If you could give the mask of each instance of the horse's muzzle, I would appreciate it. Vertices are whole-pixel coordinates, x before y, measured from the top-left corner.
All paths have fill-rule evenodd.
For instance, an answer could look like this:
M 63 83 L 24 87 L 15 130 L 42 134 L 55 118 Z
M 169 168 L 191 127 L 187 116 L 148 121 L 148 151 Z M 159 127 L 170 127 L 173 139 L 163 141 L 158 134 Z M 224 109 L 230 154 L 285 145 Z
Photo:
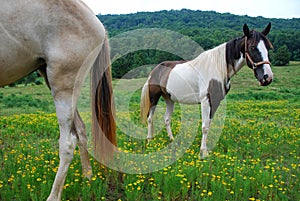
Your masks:
M 272 83 L 272 79 L 273 80 L 271 76 L 270 78 L 268 74 L 266 74 L 262 77 L 264 78 L 260 80 L 261 87 L 262 86 L 267 86 Z

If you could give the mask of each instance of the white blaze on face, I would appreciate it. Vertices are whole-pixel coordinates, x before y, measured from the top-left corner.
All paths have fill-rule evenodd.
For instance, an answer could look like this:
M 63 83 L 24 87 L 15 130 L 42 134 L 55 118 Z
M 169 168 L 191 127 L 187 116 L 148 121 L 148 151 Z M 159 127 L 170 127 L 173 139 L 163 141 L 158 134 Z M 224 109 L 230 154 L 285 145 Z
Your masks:
M 261 41 L 259 42 L 257 47 L 260 52 L 261 52 L 262 60 L 263 61 L 269 61 L 268 54 L 268 50 L 266 48 L 263 40 L 259 40 Z M 273 74 L 271 68 L 272 67 L 268 64 L 265 64 L 263 65 L 264 75 L 268 75 L 268 76 L 267 80 L 270 81 L 273 79 Z

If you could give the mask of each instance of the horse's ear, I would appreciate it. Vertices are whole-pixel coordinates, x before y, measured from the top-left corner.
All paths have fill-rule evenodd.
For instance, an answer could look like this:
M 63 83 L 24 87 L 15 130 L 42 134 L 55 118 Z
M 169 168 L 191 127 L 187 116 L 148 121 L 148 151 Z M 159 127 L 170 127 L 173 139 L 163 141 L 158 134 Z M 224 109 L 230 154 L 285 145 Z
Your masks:
M 250 37 L 250 32 L 248 27 L 247 24 L 244 24 L 243 28 L 244 34 L 245 36 Z
M 262 35 L 263 33 L 266 37 L 270 31 L 271 28 L 271 24 L 270 21 L 266 28 L 262 31 Z

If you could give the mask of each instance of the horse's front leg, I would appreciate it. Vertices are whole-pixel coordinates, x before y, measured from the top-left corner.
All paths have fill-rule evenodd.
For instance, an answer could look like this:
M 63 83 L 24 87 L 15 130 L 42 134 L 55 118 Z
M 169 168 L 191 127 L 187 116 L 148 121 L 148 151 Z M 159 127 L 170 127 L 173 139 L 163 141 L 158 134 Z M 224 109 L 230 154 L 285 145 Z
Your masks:
M 210 117 L 211 107 L 208 98 L 204 98 L 206 99 L 201 102 L 202 121 L 202 137 L 200 151 L 200 158 L 203 159 L 208 156 L 207 142 L 207 138 L 210 126 L 211 121 Z

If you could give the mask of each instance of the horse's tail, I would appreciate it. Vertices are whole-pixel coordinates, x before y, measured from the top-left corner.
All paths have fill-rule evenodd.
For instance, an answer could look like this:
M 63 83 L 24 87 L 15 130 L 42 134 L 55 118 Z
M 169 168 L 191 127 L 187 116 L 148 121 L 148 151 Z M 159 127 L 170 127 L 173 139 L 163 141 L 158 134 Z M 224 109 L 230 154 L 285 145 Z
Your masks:
M 102 48 L 99 53 L 94 63 L 91 73 L 91 84 L 92 116 L 92 134 L 93 138 L 94 154 L 97 160 L 103 162 L 107 162 L 112 159 L 116 150 L 116 134 L 115 111 L 113 97 L 110 54 L 110 49 L 109 45 L 108 36 L 106 35 Z
M 149 86 L 149 78 L 146 83 L 144 85 L 142 91 L 140 105 L 140 119 L 142 123 L 145 123 L 147 119 L 149 113 L 150 107 L 151 102 L 150 104 Z

